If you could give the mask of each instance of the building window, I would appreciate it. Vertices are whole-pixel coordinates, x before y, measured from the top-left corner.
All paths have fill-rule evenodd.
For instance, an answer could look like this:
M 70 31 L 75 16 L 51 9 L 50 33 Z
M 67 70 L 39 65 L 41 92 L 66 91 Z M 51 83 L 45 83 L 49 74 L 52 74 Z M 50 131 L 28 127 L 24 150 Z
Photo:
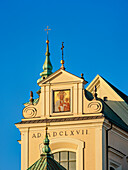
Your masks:
M 68 170 L 76 170 L 76 153 L 74 152 L 67 151 L 63 151 L 61 152 L 57 152 L 53 154 L 55 160 L 58 162 L 64 167 Z

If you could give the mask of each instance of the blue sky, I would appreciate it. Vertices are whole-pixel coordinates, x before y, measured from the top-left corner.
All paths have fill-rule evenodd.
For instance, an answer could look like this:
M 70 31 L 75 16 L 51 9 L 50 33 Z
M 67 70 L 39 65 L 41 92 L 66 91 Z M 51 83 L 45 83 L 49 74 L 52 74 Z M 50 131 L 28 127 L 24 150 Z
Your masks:
M 78 76 L 83 73 L 86 80 L 90 83 L 97 74 L 101 75 L 118 88 L 125 93 L 128 94 L 128 28 L 128 1 L 124 0 L 89 0 L 91 1 L 83 0 L 67 0 L 63 1 L 57 0 L 51 0 L 47 1 L 41 0 L 0 0 L 0 53 L 1 63 L 0 67 L 1 77 L 1 85 L 0 83 L 1 95 L 0 99 L 1 107 L 1 125 L 0 123 L 1 133 L 0 143 L 1 149 L 1 165 L 0 170 L 12 169 L 13 170 L 20 170 L 20 146 L 17 142 L 20 138 L 20 133 L 13 124 L 21 120 L 22 116 L 23 103 L 29 100 L 29 94 L 31 90 L 34 92 L 34 97 L 37 97 L 36 92 L 39 88 L 36 82 L 39 77 L 40 79 L 39 73 L 42 72 L 42 66 L 45 60 L 46 38 L 46 33 L 44 30 L 47 25 L 52 29 L 49 34 L 50 46 L 50 56 L 53 67 L 53 72 L 60 68 L 61 52 L 61 42 L 64 41 L 64 57 L 66 70 Z

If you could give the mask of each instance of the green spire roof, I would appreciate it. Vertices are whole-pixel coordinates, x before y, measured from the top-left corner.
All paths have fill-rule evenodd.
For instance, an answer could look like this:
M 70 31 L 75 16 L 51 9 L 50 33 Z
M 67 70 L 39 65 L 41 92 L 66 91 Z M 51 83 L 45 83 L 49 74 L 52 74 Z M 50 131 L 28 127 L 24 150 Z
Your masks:
M 49 141 L 47 133 L 47 126 L 46 128 L 46 134 L 45 138 L 43 142 L 44 142 L 44 146 L 42 150 L 43 151 L 43 155 L 49 154 L 51 151 L 50 147 L 49 146 Z
M 26 170 L 66 170 L 65 168 L 56 161 L 54 159 L 52 155 L 51 153 L 50 155 L 51 150 L 49 146 L 49 141 L 47 133 L 47 126 L 46 129 L 46 135 L 44 141 L 44 146 L 42 150 L 44 152 L 41 154 L 41 158 L 37 161 L 30 167 Z
M 49 46 L 49 40 L 46 40 L 46 45 L 47 43 L 46 49 L 46 53 L 45 54 L 46 58 L 44 63 L 43 66 L 43 70 L 45 70 L 41 73 L 40 74 L 41 78 L 37 80 L 37 84 L 38 83 L 45 78 L 52 74 L 52 70 L 53 68 L 51 63 L 50 60 Z

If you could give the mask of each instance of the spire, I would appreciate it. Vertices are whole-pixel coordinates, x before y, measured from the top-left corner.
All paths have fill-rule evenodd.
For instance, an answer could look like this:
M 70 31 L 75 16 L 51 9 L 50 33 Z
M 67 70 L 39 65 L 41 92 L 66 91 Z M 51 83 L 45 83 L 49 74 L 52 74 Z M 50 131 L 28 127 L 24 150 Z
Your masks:
M 44 146 L 42 150 L 43 152 L 43 154 L 47 155 L 48 154 L 52 151 L 51 150 L 49 146 L 49 141 L 47 133 L 48 128 L 46 124 L 46 130 L 45 128 L 46 132 L 46 133 L 44 141 Z
M 47 118 L 46 120 L 46 130 L 45 128 L 46 132 L 46 135 L 44 141 L 44 146 L 42 150 L 43 152 L 41 155 L 40 159 L 36 161 L 33 165 L 32 165 L 26 170 L 38 170 L 36 169 L 40 170 L 38 169 L 45 170 L 53 170 L 51 169 L 58 170 L 67 170 L 55 160 L 54 159 L 53 155 L 49 152 L 51 152 L 51 150 L 49 146 L 49 141 L 47 133 L 47 128 L 48 130 L 47 125 Z
M 52 29 L 48 29 L 48 25 L 46 30 L 45 28 L 45 31 L 47 31 L 47 36 L 46 45 L 47 43 L 46 47 L 46 51 L 45 55 L 46 57 L 45 61 L 43 65 L 43 70 L 45 70 L 41 73 L 40 74 L 41 77 L 45 78 L 52 74 L 52 69 L 53 69 L 52 65 L 50 61 L 49 45 L 48 35 L 48 31 Z
M 65 70 L 63 57 L 63 47 L 64 49 L 63 43 L 65 42 L 62 42 L 62 48 L 61 46 L 62 53 L 62 57 L 61 64 L 62 64 L 60 68 L 64 70 Z

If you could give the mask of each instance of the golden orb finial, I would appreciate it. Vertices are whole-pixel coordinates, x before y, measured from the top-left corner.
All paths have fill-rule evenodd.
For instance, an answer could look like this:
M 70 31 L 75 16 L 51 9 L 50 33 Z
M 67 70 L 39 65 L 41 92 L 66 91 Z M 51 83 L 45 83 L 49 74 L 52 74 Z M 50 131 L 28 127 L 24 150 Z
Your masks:
M 64 64 L 64 60 L 60 60 L 62 61 L 59 63 Z
M 46 43 L 49 44 L 49 40 L 46 40 Z

